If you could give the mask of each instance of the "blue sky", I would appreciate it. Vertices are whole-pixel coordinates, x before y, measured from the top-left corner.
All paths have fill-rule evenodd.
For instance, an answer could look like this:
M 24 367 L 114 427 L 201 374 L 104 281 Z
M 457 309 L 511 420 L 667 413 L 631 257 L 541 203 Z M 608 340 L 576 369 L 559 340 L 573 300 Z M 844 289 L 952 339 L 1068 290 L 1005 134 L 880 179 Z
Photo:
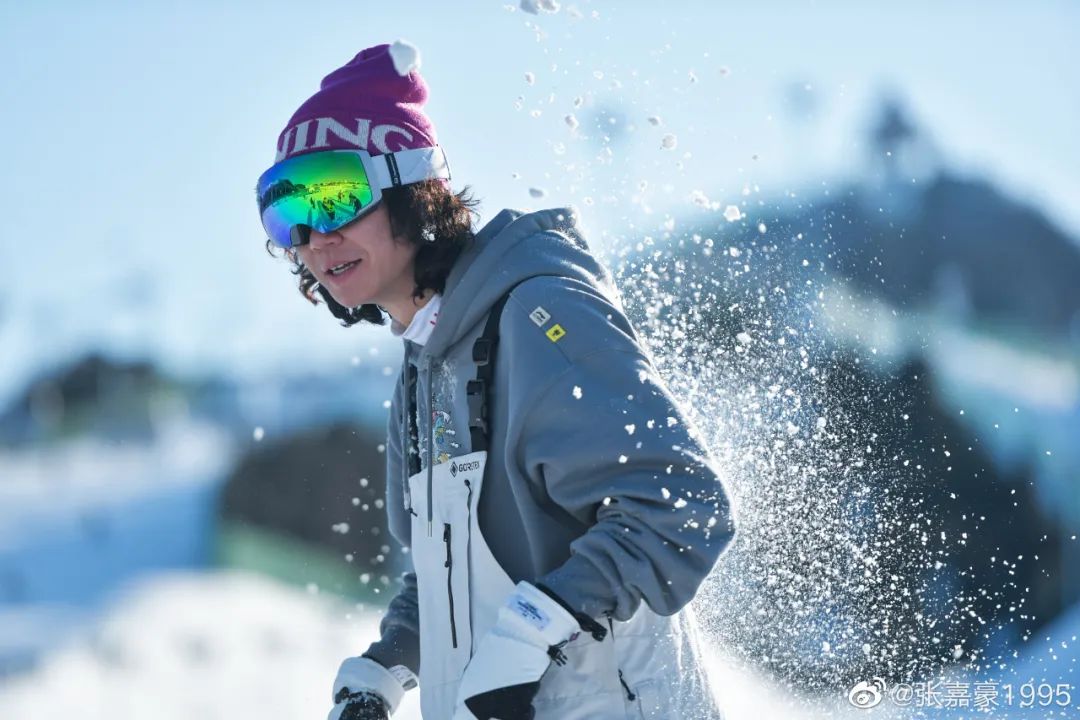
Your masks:
M 503 207 L 580 206 L 593 244 L 611 246 L 629 222 L 648 229 L 693 212 L 688 193 L 698 189 L 722 203 L 740 202 L 743 188 L 756 186 L 763 198 L 837 182 L 858 172 L 865 157 L 865 126 L 882 87 L 895 88 L 952 168 L 990 178 L 1009 193 L 1035 203 L 1075 235 L 1080 226 L 1080 92 L 1074 68 L 1080 65 L 1080 11 L 1076 3 L 913 2 L 569 3 L 554 15 L 530 16 L 502 2 L 284 3 L 0 3 L 0 131 L 7 155 L 0 190 L 8 229 L 0 242 L 11 265 L 0 288 L 0 340 L 10 369 L 0 381 L 0 400 L 35 372 L 97 345 L 124 355 L 150 354 L 178 372 L 205 369 L 258 375 L 305 363 L 344 368 L 356 356 L 397 357 L 385 329 L 342 330 L 323 308 L 312 309 L 299 298 L 284 264 L 265 255 L 253 201 L 253 180 L 273 159 L 275 139 L 296 106 L 317 89 L 319 79 L 364 47 L 401 38 L 418 46 L 432 97 L 427 107 L 452 164 L 456 188 L 468 182 L 483 200 L 482 221 Z M 600 107 L 617 107 L 624 134 L 604 159 L 588 120 Z M 563 120 L 571 111 L 584 123 L 575 135 Z M 674 151 L 659 148 L 665 132 L 679 138 Z M 529 187 L 544 188 L 547 197 L 532 199 Z

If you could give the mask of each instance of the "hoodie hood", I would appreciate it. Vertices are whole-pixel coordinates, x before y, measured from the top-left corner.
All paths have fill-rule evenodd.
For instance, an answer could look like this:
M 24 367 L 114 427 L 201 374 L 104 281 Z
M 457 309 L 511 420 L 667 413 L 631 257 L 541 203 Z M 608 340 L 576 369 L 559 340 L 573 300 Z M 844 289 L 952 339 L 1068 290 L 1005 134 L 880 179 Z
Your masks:
M 617 294 L 609 272 L 592 255 L 576 224 L 578 213 L 572 206 L 525 213 L 518 210 L 504 209 L 481 229 L 453 266 L 447 280 L 437 323 L 423 351 L 433 356 L 440 356 L 472 328 L 509 289 L 520 281 L 539 275 L 558 275 L 583 281 L 596 288 L 609 298 L 615 299 Z

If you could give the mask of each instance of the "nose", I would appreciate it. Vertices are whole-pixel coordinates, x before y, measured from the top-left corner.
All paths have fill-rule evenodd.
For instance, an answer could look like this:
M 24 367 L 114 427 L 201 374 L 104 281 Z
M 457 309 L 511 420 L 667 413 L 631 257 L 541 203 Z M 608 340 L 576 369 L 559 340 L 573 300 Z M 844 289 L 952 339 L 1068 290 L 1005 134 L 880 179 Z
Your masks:
M 318 251 L 341 243 L 342 239 L 340 233 L 333 231 L 329 233 L 322 233 L 313 229 L 310 232 L 308 242 L 312 250 Z

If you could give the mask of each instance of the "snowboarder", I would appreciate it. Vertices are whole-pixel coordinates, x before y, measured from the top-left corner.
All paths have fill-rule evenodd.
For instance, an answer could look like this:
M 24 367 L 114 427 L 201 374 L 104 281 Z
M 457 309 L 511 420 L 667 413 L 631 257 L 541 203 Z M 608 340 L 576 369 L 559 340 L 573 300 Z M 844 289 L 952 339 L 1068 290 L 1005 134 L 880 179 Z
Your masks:
M 450 190 L 447 161 L 424 109 L 428 89 L 417 70 L 398 74 L 388 44 L 364 50 L 324 79 L 319 90 L 296 111 L 279 138 L 276 162 L 257 182 L 261 219 L 269 237 L 294 262 L 305 298 L 323 301 L 345 325 L 367 322 L 385 325 L 403 341 L 404 358 L 389 412 L 386 472 L 389 527 L 412 563 L 380 624 L 380 637 L 362 655 L 344 660 L 333 686 L 331 720 L 383 719 L 394 713 L 407 690 L 419 685 L 422 714 L 431 720 L 672 718 L 718 718 L 721 714 L 704 668 L 698 632 L 688 604 L 735 533 L 728 495 L 707 451 L 653 367 L 650 356 L 625 316 L 611 273 L 591 254 L 571 207 L 525 212 L 506 208 L 474 233 L 475 199 Z M 316 188 L 344 180 L 370 187 L 370 195 L 312 226 L 307 204 L 262 194 L 275 183 L 290 178 Z

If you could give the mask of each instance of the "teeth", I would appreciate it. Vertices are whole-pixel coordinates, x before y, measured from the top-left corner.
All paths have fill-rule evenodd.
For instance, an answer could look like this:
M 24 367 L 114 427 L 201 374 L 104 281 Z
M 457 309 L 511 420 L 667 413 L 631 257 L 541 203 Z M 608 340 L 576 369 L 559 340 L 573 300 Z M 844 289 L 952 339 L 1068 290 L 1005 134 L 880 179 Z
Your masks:
M 344 263 L 340 264 L 329 269 L 329 273 L 333 275 L 339 274 L 353 265 L 358 263 L 360 261 L 351 261 Z

